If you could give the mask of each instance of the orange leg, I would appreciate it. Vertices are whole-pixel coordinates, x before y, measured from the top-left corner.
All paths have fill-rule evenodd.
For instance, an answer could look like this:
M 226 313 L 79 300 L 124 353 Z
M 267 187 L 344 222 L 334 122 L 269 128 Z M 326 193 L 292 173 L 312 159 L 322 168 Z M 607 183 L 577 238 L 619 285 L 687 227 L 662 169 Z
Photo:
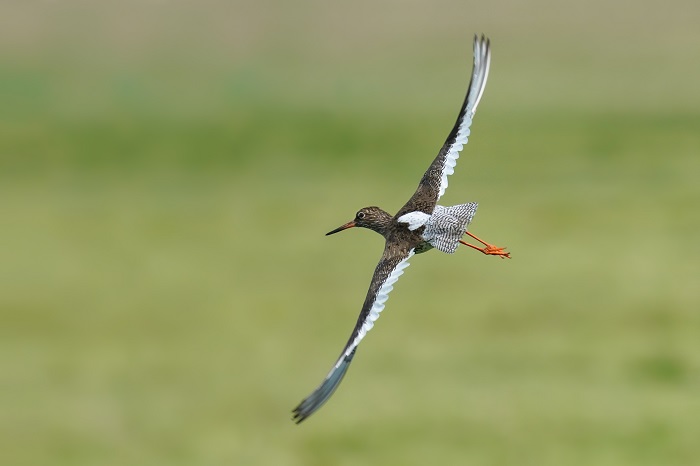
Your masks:
M 490 244 L 484 241 L 467 231 L 465 233 L 485 246 L 483 248 L 467 243 L 459 239 L 459 242 L 464 245 L 470 247 L 479 251 L 487 255 L 494 255 L 499 256 L 502 258 L 511 258 L 510 253 L 505 251 L 505 247 L 501 248 Z

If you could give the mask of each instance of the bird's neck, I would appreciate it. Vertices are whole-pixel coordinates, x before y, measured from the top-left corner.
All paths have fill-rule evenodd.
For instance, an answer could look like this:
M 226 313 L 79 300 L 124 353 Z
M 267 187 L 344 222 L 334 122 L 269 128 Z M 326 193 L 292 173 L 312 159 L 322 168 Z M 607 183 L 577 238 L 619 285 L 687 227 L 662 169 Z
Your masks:
M 388 213 L 380 209 L 379 208 L 378 215 L 371 224 L 366 227 L 380 234 L 386 238 L 388 234 L 393 221 L 393 217 Z

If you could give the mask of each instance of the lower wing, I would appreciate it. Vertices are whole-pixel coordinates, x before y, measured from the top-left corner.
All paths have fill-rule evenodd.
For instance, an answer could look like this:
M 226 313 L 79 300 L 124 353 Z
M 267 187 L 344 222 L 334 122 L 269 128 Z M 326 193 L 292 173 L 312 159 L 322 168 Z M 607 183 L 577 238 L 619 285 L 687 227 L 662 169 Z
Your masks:
M 376 268 L 364 303 L 361 312 L 351 336 L 336 363 L 318 388 L 300 403 L 293 411 L 293 420 L 298 424 L 307 418 L 322 406 L 329 399 L 344 377 L 355 354 L 357 347 L 368 331 L 372 328 L 380 313 L 383 309 L 394 284 L 403 273 L 405 268 L 409 265 L 408 260 L 414 253 L 414 249 L 406 250 L 398 250 L 388 243 L 383 255 Z

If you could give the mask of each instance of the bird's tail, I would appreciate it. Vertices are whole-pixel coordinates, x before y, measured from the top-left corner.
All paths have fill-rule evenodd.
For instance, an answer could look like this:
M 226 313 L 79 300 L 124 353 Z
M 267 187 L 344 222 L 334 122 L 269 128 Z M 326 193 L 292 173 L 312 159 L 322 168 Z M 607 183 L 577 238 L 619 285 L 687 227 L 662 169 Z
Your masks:
M 457 219 L 460 225 L 462 232 L 466 231 L 467 227 L 473 218 L 476 212 L 478 205 L 476 202 L 472 202 L 463 204 L 447 207 L 447 213 Z
M 429 220 L 427 227 L 431 232 L 432 237 L 427 241 L 435 248 L 443 252 L 451 254 L 457 250 L 460 238 L 463 236 L 468 226 L 475 214 L 478 204 L 474 202 L 447 207 L 441 206 L 436 206 L 432 216 Z

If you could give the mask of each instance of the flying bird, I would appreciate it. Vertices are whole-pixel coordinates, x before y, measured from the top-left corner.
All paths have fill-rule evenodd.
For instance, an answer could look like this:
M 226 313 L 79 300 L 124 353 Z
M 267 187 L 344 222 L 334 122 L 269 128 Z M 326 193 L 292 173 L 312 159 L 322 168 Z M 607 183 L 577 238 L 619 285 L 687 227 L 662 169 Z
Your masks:
M 414 194 L 402 208 L 393 216 L 378 207 L 373 206 L 360 209 L 353 220 L 327 233 L 331 235 L 353 227 L 367 228 L 380 234 L 386 239 L 384 251 L 375 270 L 357 322 L 348 341 L 331 370 L 316 390 L 301 402 L 293 411 L 293 421 L 300 423 L 311 415 L 331 397 L 345 375 L 360 342 L 371 328 L 383 309 L 394 284 L 403 273 L 413 255 L 425 252 L 434 248 L 446 253 L 454 253 L 460 243 L 487 254 L 509 259 L 511 255 L 502 248 L 486 243 L 466 230 L 474 215 L 478 204 L 473 202 L 447 207 L 436 205 L 448 186 L 448 175 L 452 175 L 461 150 L 467 142 L 473 117 L 484 91 L 490 67 L 490 41 L 483 35 L 474 37 L 474 53 L 473 70 L 468 90 L 455 124 L 438 154 L 423 176 Z M 484 246 L 480 247 L 464 242 L 461 238 L 466 234 Z

